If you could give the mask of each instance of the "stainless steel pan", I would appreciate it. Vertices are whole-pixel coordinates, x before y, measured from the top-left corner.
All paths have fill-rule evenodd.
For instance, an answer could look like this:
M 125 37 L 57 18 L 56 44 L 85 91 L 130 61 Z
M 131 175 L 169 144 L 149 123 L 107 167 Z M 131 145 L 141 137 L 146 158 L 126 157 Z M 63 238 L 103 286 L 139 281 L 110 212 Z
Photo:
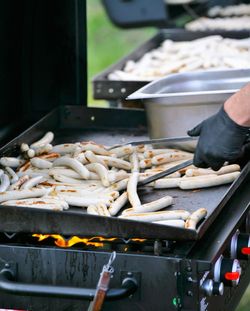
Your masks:
M 225 101 L 227 99 L 238 90 L 250 81 L 250 68 L 244 69 L 216 71 L 210 71 L 176 74 L 160 79 L 149 84 L 130 95 L 127 99 L 132 100 L 140 100 L 145 104 L 149 129 L 150 137 L 153 138 L 177 136 L 185 136 L 187 131 L 208 117 L 217 112 Z

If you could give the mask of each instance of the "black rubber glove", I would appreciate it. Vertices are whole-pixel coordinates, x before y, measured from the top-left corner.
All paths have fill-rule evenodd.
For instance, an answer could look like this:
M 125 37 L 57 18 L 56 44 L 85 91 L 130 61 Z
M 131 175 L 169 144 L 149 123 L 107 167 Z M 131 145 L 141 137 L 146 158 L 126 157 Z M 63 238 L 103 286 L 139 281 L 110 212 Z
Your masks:
M 242 151 L 243 146 L 249 135 L 250 131 L 248 127 L 244 127 L 239 125 L 232 120 L 227 114 L 222 107 L 218 113 L 205 120 L 194 128 L 188 131 L 188 136 L 200 136 L 196 149 L 194 159 L 194 165 L 198 167 L 204 167 L 202 168 L 210 167 L 215 170 L 218 170 L 223 165 L 225 161 L 232 161 L 238 158 Z

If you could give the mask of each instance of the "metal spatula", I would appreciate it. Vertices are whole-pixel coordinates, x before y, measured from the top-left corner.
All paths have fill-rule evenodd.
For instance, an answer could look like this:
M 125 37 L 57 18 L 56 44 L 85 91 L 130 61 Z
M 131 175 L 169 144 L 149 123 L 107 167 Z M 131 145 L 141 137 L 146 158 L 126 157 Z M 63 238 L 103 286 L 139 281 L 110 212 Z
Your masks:
M 138 182 L 138 186 L 143 186 L 161 178 L 165 177 L 171 174 L 176 172 L 177 171 L 193 164 L 193 159 L 190 159 L 186 161 L 173 167 L 161 172 L 151 176 L 143 180 Z
M 125 142 L 127 143 L 117 144 L 112 146 L 106 149 L 109 150 L 123 146 L 130 145 L 135 146 L 152 144 L 153 145 L 163 143 L 175 143 L 189 141 L 193 141 L 197 140 L 197 137 L 184 136 L 182 137 L 178 137 L 164 138 L 145 140 L 135 141 Z

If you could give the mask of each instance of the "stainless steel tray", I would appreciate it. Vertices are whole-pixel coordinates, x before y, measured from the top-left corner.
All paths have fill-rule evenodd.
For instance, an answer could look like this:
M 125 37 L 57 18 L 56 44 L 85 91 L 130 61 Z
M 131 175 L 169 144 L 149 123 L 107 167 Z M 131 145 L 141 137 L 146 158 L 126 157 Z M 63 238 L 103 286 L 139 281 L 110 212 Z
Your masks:
M 227 99 L 238 90 L 250 81 L 250 68 L 248 69 L 240 69 L 217 71 L 209 71 L 177 74 L 162 78 L 150 83 L 129 96 L 128 99 L 141 101 L 145 104 L 147 116 L 150 137 L 153 138 L 177 136 L 181 136 L 186 135 L 187 131 L 205 119 L 217 112 L 225 101 Z
M 136 61 L 140 59 L 144 54 L 154 49 L 159 47 L 164 40 L 169 39 L 177 42 L 194 40 L 196 39 L 215 34 L 220 35 L 225 38 L 229 38 L 238 39 L 248 38 L 250 34 L 249 31 L 219 31 L 213 32 L 209 31 L 203 32 L 194 32 L 176 28 L 174 29 L 166 29 L 160 30 L 157 34 L 126 56 L 110 66 L 100 73 L 94 77 L 92 81 L 93 85 L 93 95 L 95 99 L 119 100 L 124 99 L 131 94 L 140 88 L 148 84 L 150 82 L 141 80 L 133 81 L 113 80 L 109 80 L 108 77 L 109 74 L 116 70 L 122 70 L 128 60 L 132 60 Z
M 224 101 L 242 87 L 250 81 L 250 68 L 248 69 L 242 69 L 214 70 L 195 72 L 183 73 L 175 74 L 162 78 L 150 83 L 127 97 L 130 100 L 136 100 L 141 99 L 145 100 L 150 99 L 157 99 L 158 103 L 162 102 L 164 105 L 169 104 L 171 105 L 197 103 L 207 103 L 209 98 L 209 102 L 215 102 Z

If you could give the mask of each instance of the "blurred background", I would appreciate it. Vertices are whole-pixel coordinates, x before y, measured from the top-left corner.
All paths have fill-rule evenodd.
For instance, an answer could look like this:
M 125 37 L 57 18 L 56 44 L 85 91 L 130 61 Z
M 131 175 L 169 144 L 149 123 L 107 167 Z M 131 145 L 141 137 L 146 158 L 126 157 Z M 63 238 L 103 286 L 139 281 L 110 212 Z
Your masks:
M 157 32 L 156 28 L 147 27 L 139 29 L 128 29 L 124 30 L 114 26 L 108 17 L 101 3 L 101 0 L 89 0 L 87 3 L 87 16 L 88 46 L 88 104 L 92 106 L 104 106 L 108 104 L 104 101 L 98 100 L 94 100 L 92 94 L 92 86 L 91 81 L 93 77 L 112 64 L 132 51 L 142 43 L 153 36 Z
M 92 94 L 92 84 L 91 82 L 95 75 L 96 75 L 126 55 L 155 34 L 157 33 L 157 29 L 153 27 L 148 27 L 137 29 L 127 29 L 125 30 L 118 28 L 111 23 L 101 3 L 101 0 L 87 0 L 87 12 L 88 46 L 88 105 L 93 106 L 107 106 L 107 102 L 103 100 L 94 100 Z M 250 311 L 250 286 L 242 298 L 242 299 L 236 311 Z

